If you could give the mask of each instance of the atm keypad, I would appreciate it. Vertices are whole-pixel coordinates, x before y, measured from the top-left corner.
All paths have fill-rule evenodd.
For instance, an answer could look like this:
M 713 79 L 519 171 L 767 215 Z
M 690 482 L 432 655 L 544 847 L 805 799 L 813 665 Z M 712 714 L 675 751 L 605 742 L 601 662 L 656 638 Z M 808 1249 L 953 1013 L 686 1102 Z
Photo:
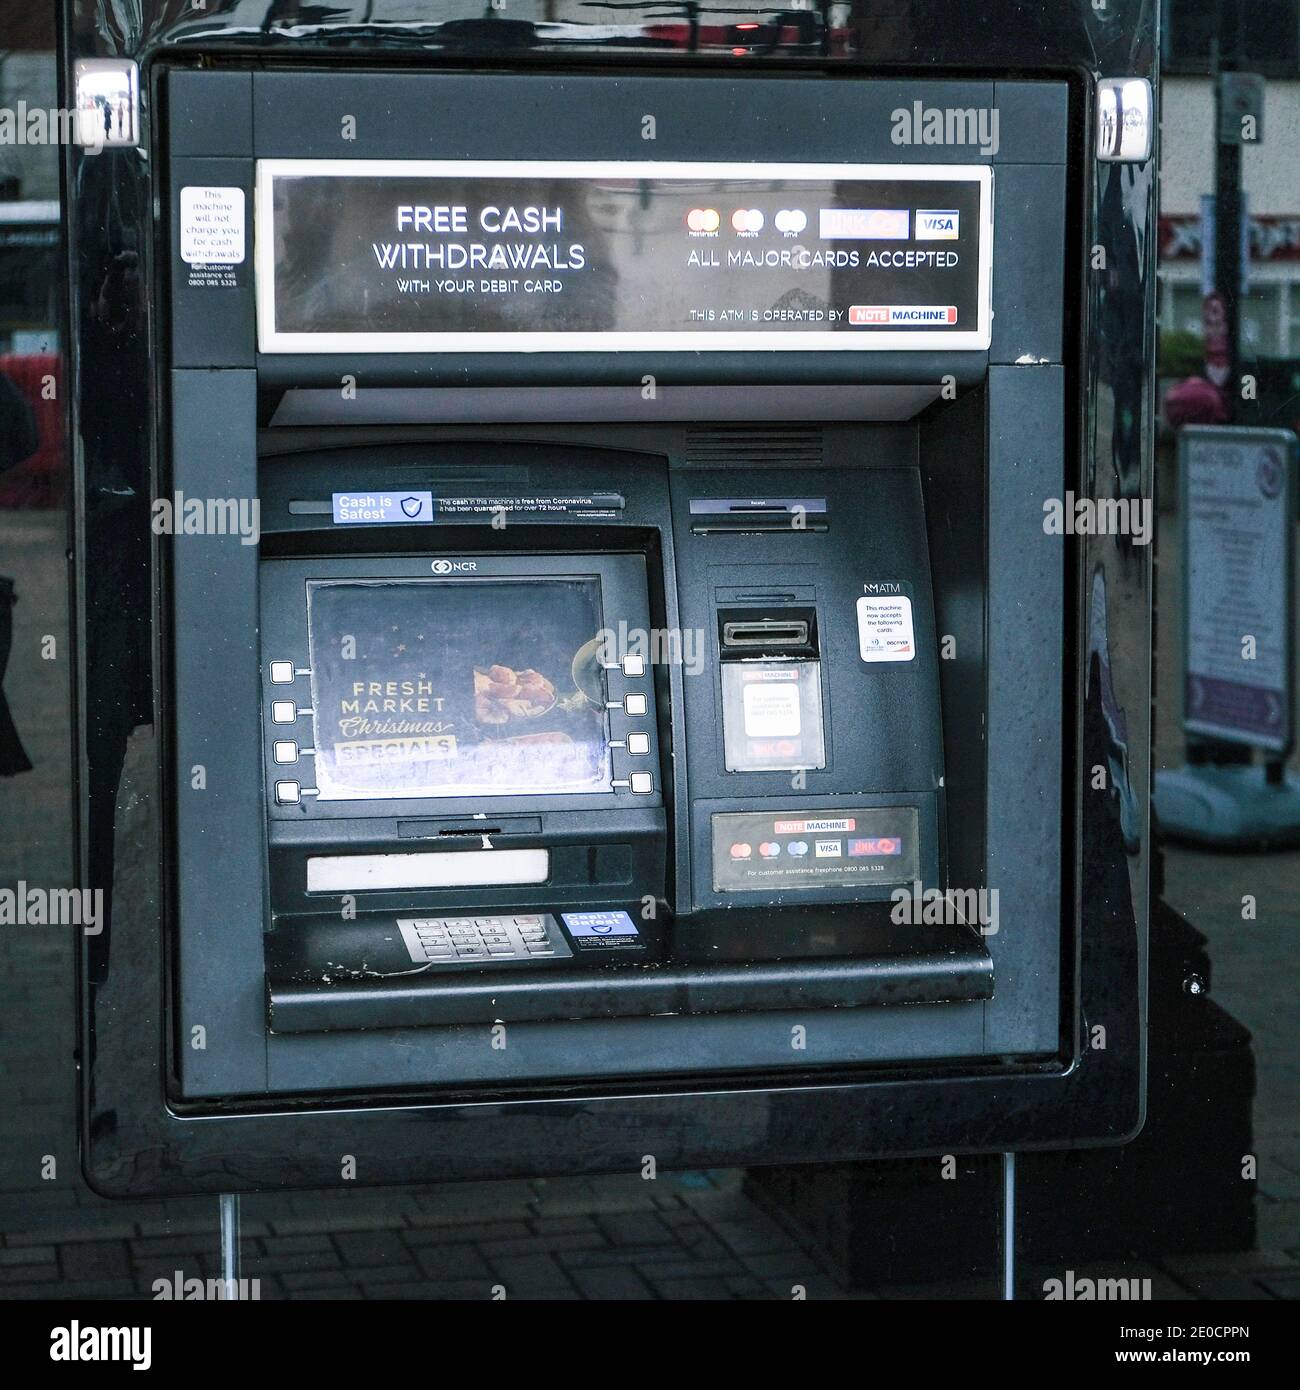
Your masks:
M 572 953 L 555 920 L 549 914 L 503 913 L 489 916 L 422 917 L 398 919 L 398 926 L 412 961 L 418 964 L 469 964 L 569 957 Z

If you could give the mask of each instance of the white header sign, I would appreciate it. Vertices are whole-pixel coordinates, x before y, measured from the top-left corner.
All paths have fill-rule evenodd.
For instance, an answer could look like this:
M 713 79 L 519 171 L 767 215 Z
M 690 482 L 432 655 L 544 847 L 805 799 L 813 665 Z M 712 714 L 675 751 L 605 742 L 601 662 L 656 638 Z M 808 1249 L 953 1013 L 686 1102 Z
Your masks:
M 986 350 L 991 339 L 993 169 L 987 165 L 732 163 L 681 161 L 263 160 L 257 162 L 255 241 L 259 350 L 264 353 L 381 353 Z

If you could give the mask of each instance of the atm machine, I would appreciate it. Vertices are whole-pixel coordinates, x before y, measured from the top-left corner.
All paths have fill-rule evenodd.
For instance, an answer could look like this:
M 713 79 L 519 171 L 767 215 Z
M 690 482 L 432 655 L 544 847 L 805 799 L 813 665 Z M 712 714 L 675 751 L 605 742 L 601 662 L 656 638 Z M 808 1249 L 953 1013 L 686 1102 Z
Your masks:
M 127 102 L 122 140 L 67 155 L 79 486 L 77 520 L 82 883 L 105 891 L 106 925 L 81 950 L 84 1167 L 96 1189 L 115 1195 L 329 1184 L 348 1153 L 362 1182 L 729 1164 L 1121 1142 L 1141 1125 L 1144 1083 L 1149 564 L 1123 537 L 1054 535 L 1042 520 L 1052 498 L 1148 491 L 1152 265 L 1151 64 L 1144 9 L 1001 25 L 993 3 L 971 33 L 935 24 L 945 6 L 913 2 L 914 38 L 877 36 L 863 11 L 727 47 L 674 49 L 634 11 L 618 42 L 585 20 L 531 24 L 525 64 L 492 18 L 367 28 L 345 3 L 311 24 L 246 28 L 238 5 L 201 18 L 159 6 L 129 46 L 69 9 L 66 77 L 80 104 Z

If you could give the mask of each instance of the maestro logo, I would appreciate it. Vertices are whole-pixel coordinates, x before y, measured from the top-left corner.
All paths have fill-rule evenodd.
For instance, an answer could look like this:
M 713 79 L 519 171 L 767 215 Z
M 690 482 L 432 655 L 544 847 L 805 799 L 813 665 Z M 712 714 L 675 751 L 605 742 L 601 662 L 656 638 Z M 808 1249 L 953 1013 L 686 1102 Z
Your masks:
M 448 575 L 466 572 L 475 572 L 478 564 L 474 561 L 438 559 L 431 563 L 432 573 L 440 575 Z

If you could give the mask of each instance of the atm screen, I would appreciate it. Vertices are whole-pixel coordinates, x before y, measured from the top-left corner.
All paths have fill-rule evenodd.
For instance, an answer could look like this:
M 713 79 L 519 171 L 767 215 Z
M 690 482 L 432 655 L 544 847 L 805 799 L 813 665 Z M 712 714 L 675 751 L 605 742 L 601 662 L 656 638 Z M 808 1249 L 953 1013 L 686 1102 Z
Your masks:
M 260 161 L 258 165 L 257 263 L 259 342 L 262 352 L 566 351 L 746 349 L 981 348 L 989 346 L 992 172 L 985 166 L 397 161 Z
M 316 783 L 321 800 L 339 800 L 606 792 L 612 790 L 605 701 L 600 581 L 594 577 L 520 579 L 311 581 L 306 585 L 315 735 Z

